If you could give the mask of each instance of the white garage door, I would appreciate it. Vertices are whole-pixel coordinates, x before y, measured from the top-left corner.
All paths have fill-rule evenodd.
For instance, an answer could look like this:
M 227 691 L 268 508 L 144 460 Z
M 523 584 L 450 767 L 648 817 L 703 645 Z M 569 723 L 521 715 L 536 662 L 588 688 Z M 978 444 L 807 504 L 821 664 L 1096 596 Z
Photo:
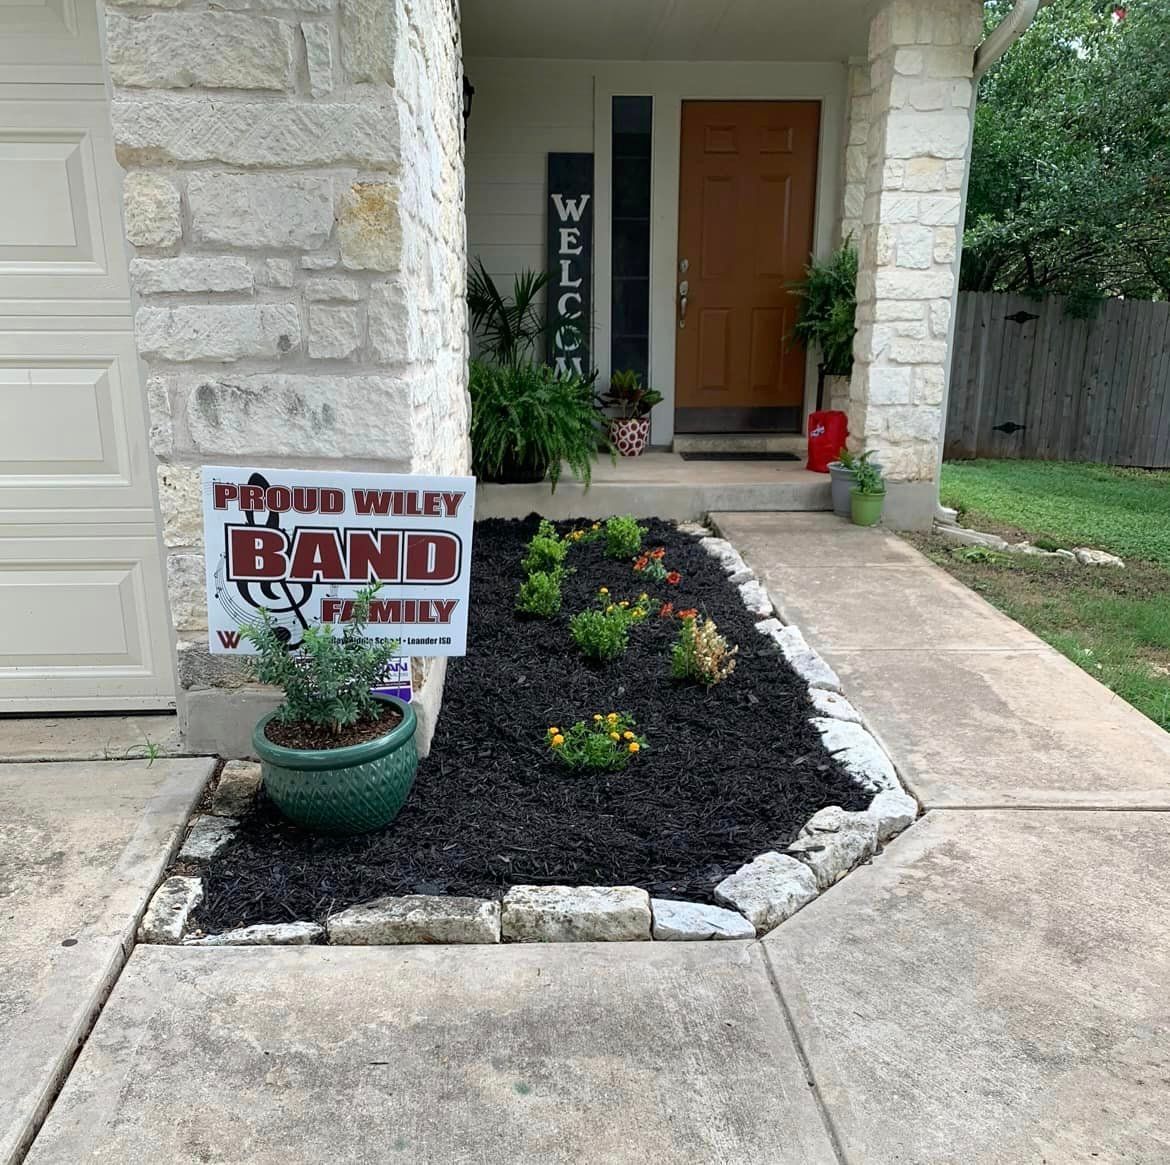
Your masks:
M 0 0 L 0 712 L 163 708 L 173 705 L 173 672 L 145 411 L 134 344 L 119 208 L 120 173 L 115 164 L 101 69 L 95 0 Z

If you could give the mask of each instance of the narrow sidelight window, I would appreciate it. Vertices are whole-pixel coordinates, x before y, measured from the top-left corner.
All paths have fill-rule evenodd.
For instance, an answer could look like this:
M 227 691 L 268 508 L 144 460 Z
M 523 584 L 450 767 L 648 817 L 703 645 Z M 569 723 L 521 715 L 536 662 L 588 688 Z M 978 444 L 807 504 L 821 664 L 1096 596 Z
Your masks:
M 649 358 L 650 226 L 652 97 L 613 97 L 612 110 L 612 268 L 611 367 L 614 371 L 632 369 L 647 378 Z

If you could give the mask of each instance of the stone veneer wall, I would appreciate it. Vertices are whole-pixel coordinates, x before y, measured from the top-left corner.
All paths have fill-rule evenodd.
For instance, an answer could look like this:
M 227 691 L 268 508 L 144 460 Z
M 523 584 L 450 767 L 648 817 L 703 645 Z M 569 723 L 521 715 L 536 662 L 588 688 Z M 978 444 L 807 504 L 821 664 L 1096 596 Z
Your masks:
M 468 470 L 466 382 L 465 229 L 459 15 L 454 0 L 159 0 L 140 3 L 106 0 L 106 32 L 115 142 L 125 176 L 124 213 L 136 299 L 136 343 L 145 366 L 178 657 L 181 717 L 192 744 L 229 754 L 247 751 L 245 730 L 268 694 L 224 691 L 242 684 L 238 663 L 207 653 L 199 478 L 202 463 L 257 463 L 300 468 L 461 473 Z M 437 667 L 430 688 L 433 714 L 442 673 Z
M 870 100 L 865 194 L 859 252 L 858 321 L 849 413 L 852 442 L 875 450 L 892 484 L 886 512 L 896 525 L 927 526 L 933 516 L 948 364 L 952 301 L 957 279 L 957 246 L 963 179 L 969 156 L 973 58 L 983 25 L 980 0 L 891 0 L 873 17 L 869 50 Z
M 859 245 L 866 189 L 870 111 L 870 78 L 868 62 L 851 61 L 848 70 L 848 94 L 844 162 L 844 180 L 842 185 L 841 242 L 850 239 L 855 247 Z

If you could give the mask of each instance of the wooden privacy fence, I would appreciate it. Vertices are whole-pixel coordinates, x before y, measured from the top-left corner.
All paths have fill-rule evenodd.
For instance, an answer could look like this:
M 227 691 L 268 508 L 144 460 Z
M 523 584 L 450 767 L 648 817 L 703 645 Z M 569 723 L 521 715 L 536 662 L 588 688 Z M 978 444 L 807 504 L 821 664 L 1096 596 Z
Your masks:
M 1136 467 L 1170 467 L 1170 303 L 1107 299 L 1091 319 L 1067 317 L 1062 296 L 1037 301 L 1010 294 L 963 292 L 959 297 L 945 445 L 946 458 L 1027 458 L 1099 462 Z

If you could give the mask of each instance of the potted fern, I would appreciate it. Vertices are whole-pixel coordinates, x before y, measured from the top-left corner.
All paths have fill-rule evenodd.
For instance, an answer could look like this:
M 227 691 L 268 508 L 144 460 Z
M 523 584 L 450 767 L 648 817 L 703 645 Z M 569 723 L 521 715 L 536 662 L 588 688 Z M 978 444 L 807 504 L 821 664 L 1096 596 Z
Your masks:
M 662 392 L 643 386 L 640 374 L 633 370 L 612 372 L 609 390 L 600 397 L 603 406 L 619 410 L 609 421 L 609 432 L 613 444 L 620 455 L 634 457 L 643 453 L 649 441 L 651 409 L 663 400 Z
M 260 720 L 252 735 L 253 748 L 261 760 L 263 787 L 284 816 L 304 828 L 327 834 L 356 834 L 380 828 L 394 820 L 412 787 L 418 764 L 415 742 L 416 716 L 410 705 L 394 697 L 372 694 L 399 648 L 398 641 L 369 641 L 364 634 L 371 602 L 381 584 L 363 588 L 354 599 L 353 617 L 339 638 L 329 626 L 308 626 L 299 649 L 290 653 L 284 632 L 265 611 L 259 620 L 241 628 L 241 635 L 255 647 L 258 654 L 249 661 L 254 679 L 283 689 L 283 704 Z
M 792 286 L 799 299 L 798 315 L 792 333 L 807 348 L 819 352 L 818 377 L 818 409 L 822 408 L 827 380 L 834 380 L 839 387 L 843 379 L 846 387 L 852 371 L 856 308 L 856 286 L 858 270 L 858 255 L 849 238 L 826 262 L 813 262 L 806 268 L 805 279 Z M 842 394 L 837 386 L 830 385 L 830 403 Z

